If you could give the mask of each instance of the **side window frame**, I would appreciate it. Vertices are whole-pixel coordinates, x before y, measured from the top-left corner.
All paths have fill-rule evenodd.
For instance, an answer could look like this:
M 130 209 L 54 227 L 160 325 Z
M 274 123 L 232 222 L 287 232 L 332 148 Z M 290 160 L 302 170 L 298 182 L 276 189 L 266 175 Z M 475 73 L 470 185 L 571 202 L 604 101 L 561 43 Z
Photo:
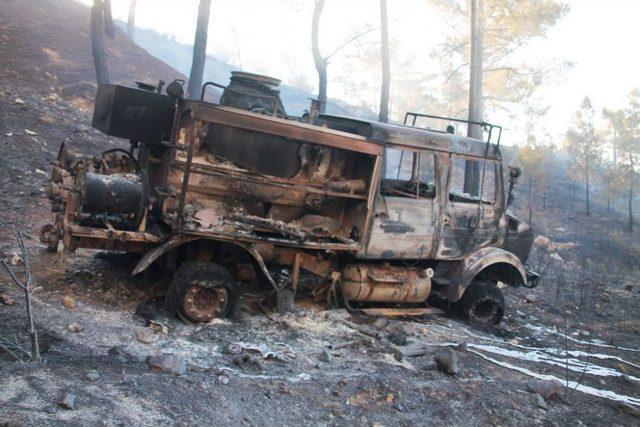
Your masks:
M 412 167 L 410 180 L 391 177 L 387 178 L 389 172 L 387 168 L 388 166 L 388 154 L 385 150 L 384 165 L 381 181 L 380 190 L 381 195 L 385 196 L 406 198 L 411 199 L 435 200 L 437 196 L 438 185 L 437 180 L 438 157 L 435 152 L 428 150 L 403 150 L 399 148 L 391 147 L 386 148 L 400 151 L 400 160 L 398 160 L 398 172 L 396 176 L 400 177 L 404 156 L 408 154 L 412 156 Z M 432 169 L 432 181 L 427 183 L 435 187 L 429 196 L 420 195 L 420 189 L 424 187 L 424 183 L 420 179 L 421 172 L 420 168 L 422 161 L 422 156 L 429 156 L 431 159 L 430 166 Z M 385 182 L 391 182 L 413 184 L 415 188 L 411 196 L 408 191 L 404 191 L 393 194 L 393 190 L 389 190 L 385 195 L 383 188 Z
M 501 204 L 501 197 L 499 177 L 501 163 L 498 160 L 477 158 L 464 155 L 451 153 L 449 156 L 449 169 L 447 183 L 447 197 L 450 203 L 462 203 L 485 206 L 488 205 L 498 208 Z M 476 201 L 470 198 L 465 198 L 464 193 L 454 191 L 453 186 L 453 178 L 457 167 L 456 160 L 464 161 L 471 160 L 482 162 L 485 166 L 483 170 L 480 174 L 480 194 Z M 486 177 L 482 175 L 493 169 L 493 189 L 492 198 L 486 201 L 483 196 L 485 189 L 484 185 Z M 460 194 L 460 199 L 453 200 L 453 193 Z M 485 167 L 490 166 L 489 168 Z

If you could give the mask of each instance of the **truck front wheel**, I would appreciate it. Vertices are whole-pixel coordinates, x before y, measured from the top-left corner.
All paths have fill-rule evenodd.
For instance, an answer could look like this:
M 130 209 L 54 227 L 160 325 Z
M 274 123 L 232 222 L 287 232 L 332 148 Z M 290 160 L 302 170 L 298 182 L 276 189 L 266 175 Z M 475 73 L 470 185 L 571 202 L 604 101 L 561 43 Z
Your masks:
M 195 323 L 203 323 L 208 322 L 215 318 L 223 318 L 236 314 L 241 302 L 239 288 L 229 271 L 221 264 L 210 262 L 184 262 L 175 273 L 169 288 L 165 302 L 167 310 L 170 314 L 176 314 L 186 322 Z
M 496 325 L 500 323 L 503 317 L 505 309 L 504 297 L 496 283 L 489 281 L 474 281 L 467 288 L 461 299 L 456 304 L 456 305 L 462 317 L 472 322 L 487 325 Z

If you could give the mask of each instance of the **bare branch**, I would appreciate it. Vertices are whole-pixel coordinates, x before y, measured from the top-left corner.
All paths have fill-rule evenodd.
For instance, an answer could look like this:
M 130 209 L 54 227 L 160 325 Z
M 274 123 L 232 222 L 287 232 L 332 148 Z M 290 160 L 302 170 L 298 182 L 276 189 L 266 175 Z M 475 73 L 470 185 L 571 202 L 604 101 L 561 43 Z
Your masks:
M 32 310 L 31 296 L 33 291 L 31 284 L 30 263 L 27 249 L 21 232 L 17 231 L 14 227 L 5 222 L 4 220 L 0 219 L 0 226 L 9 230 L 17 242 L 23 262 L 24 270 L 24 281 L 20 280 L 18 276 L 12 269 L 2 253 L 0 256 L 0 260 L 3 266 L 15 284 L 24 291 L 26 306 L 26 311 L 28 322 L 28 331 L 31 341 L 31 356 L 32 360 L 39 363 L 41 359 L 37 334 L 35 328 Z M 10 350 L 6 349 L 6 344 L 3 348 L 12 354 Z
M 342 49 L 363 36 L 372 32 L 380 29 L 382 27 L 374 27 L 355 34 L 349 37 L 340 45 L 324 58 L 326 62 L 327 61 Z

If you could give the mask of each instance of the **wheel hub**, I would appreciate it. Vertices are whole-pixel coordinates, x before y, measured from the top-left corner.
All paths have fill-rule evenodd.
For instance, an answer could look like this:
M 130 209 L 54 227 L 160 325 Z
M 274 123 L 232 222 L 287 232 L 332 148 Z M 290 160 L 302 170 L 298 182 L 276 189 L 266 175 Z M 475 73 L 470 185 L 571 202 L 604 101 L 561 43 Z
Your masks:
M 499 307 L 494 301 L 490 300 L 481 300 L 476 303 L 471 309 L 469 313 L 470 319 L 476 322 L 483 323 L 494 323 L 495 319 L 499 316 Z
M 193 322 L 208 322 L 216 317 L 220 317 L 224 312 L 227 305 L 228 298 L 227 291 L 223 288 L 218 287 L 214 288 L 208 288 L 195 284 L 189 287 L 185 296 L 181 312 L 187 319 Z

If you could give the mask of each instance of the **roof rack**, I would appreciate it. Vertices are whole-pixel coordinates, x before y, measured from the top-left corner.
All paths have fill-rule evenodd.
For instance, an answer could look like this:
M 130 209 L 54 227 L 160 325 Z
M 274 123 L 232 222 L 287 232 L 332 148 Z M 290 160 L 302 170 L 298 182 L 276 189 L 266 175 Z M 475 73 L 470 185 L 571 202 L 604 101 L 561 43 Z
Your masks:
M 500 145 L 502 130 L 502 126 L 496 125 L 482 121 L 483 122 L 473 121 L 443 116 L 431 115 L 412 112 L 408 112 L 405 114 L 404 125 L 407 126 L 416 127 L 420 128 L 420 126 L 416 126 L 417 119 L 422 118 L 465 123 L 469 125 L 478 125 L 482 127 L 482 129 L 488 133 L 486 141 L 482 140 L 487 143 L 487 152 L 491 143 L 495 143 L 496 152 Z M 428 130 L 443 133 L 450 133 L 450 132 L 429 128 L 427 127 Z M 495 142 L 491 139 L 495 136 L 494 129 L 497 131 L 497 138 Z

